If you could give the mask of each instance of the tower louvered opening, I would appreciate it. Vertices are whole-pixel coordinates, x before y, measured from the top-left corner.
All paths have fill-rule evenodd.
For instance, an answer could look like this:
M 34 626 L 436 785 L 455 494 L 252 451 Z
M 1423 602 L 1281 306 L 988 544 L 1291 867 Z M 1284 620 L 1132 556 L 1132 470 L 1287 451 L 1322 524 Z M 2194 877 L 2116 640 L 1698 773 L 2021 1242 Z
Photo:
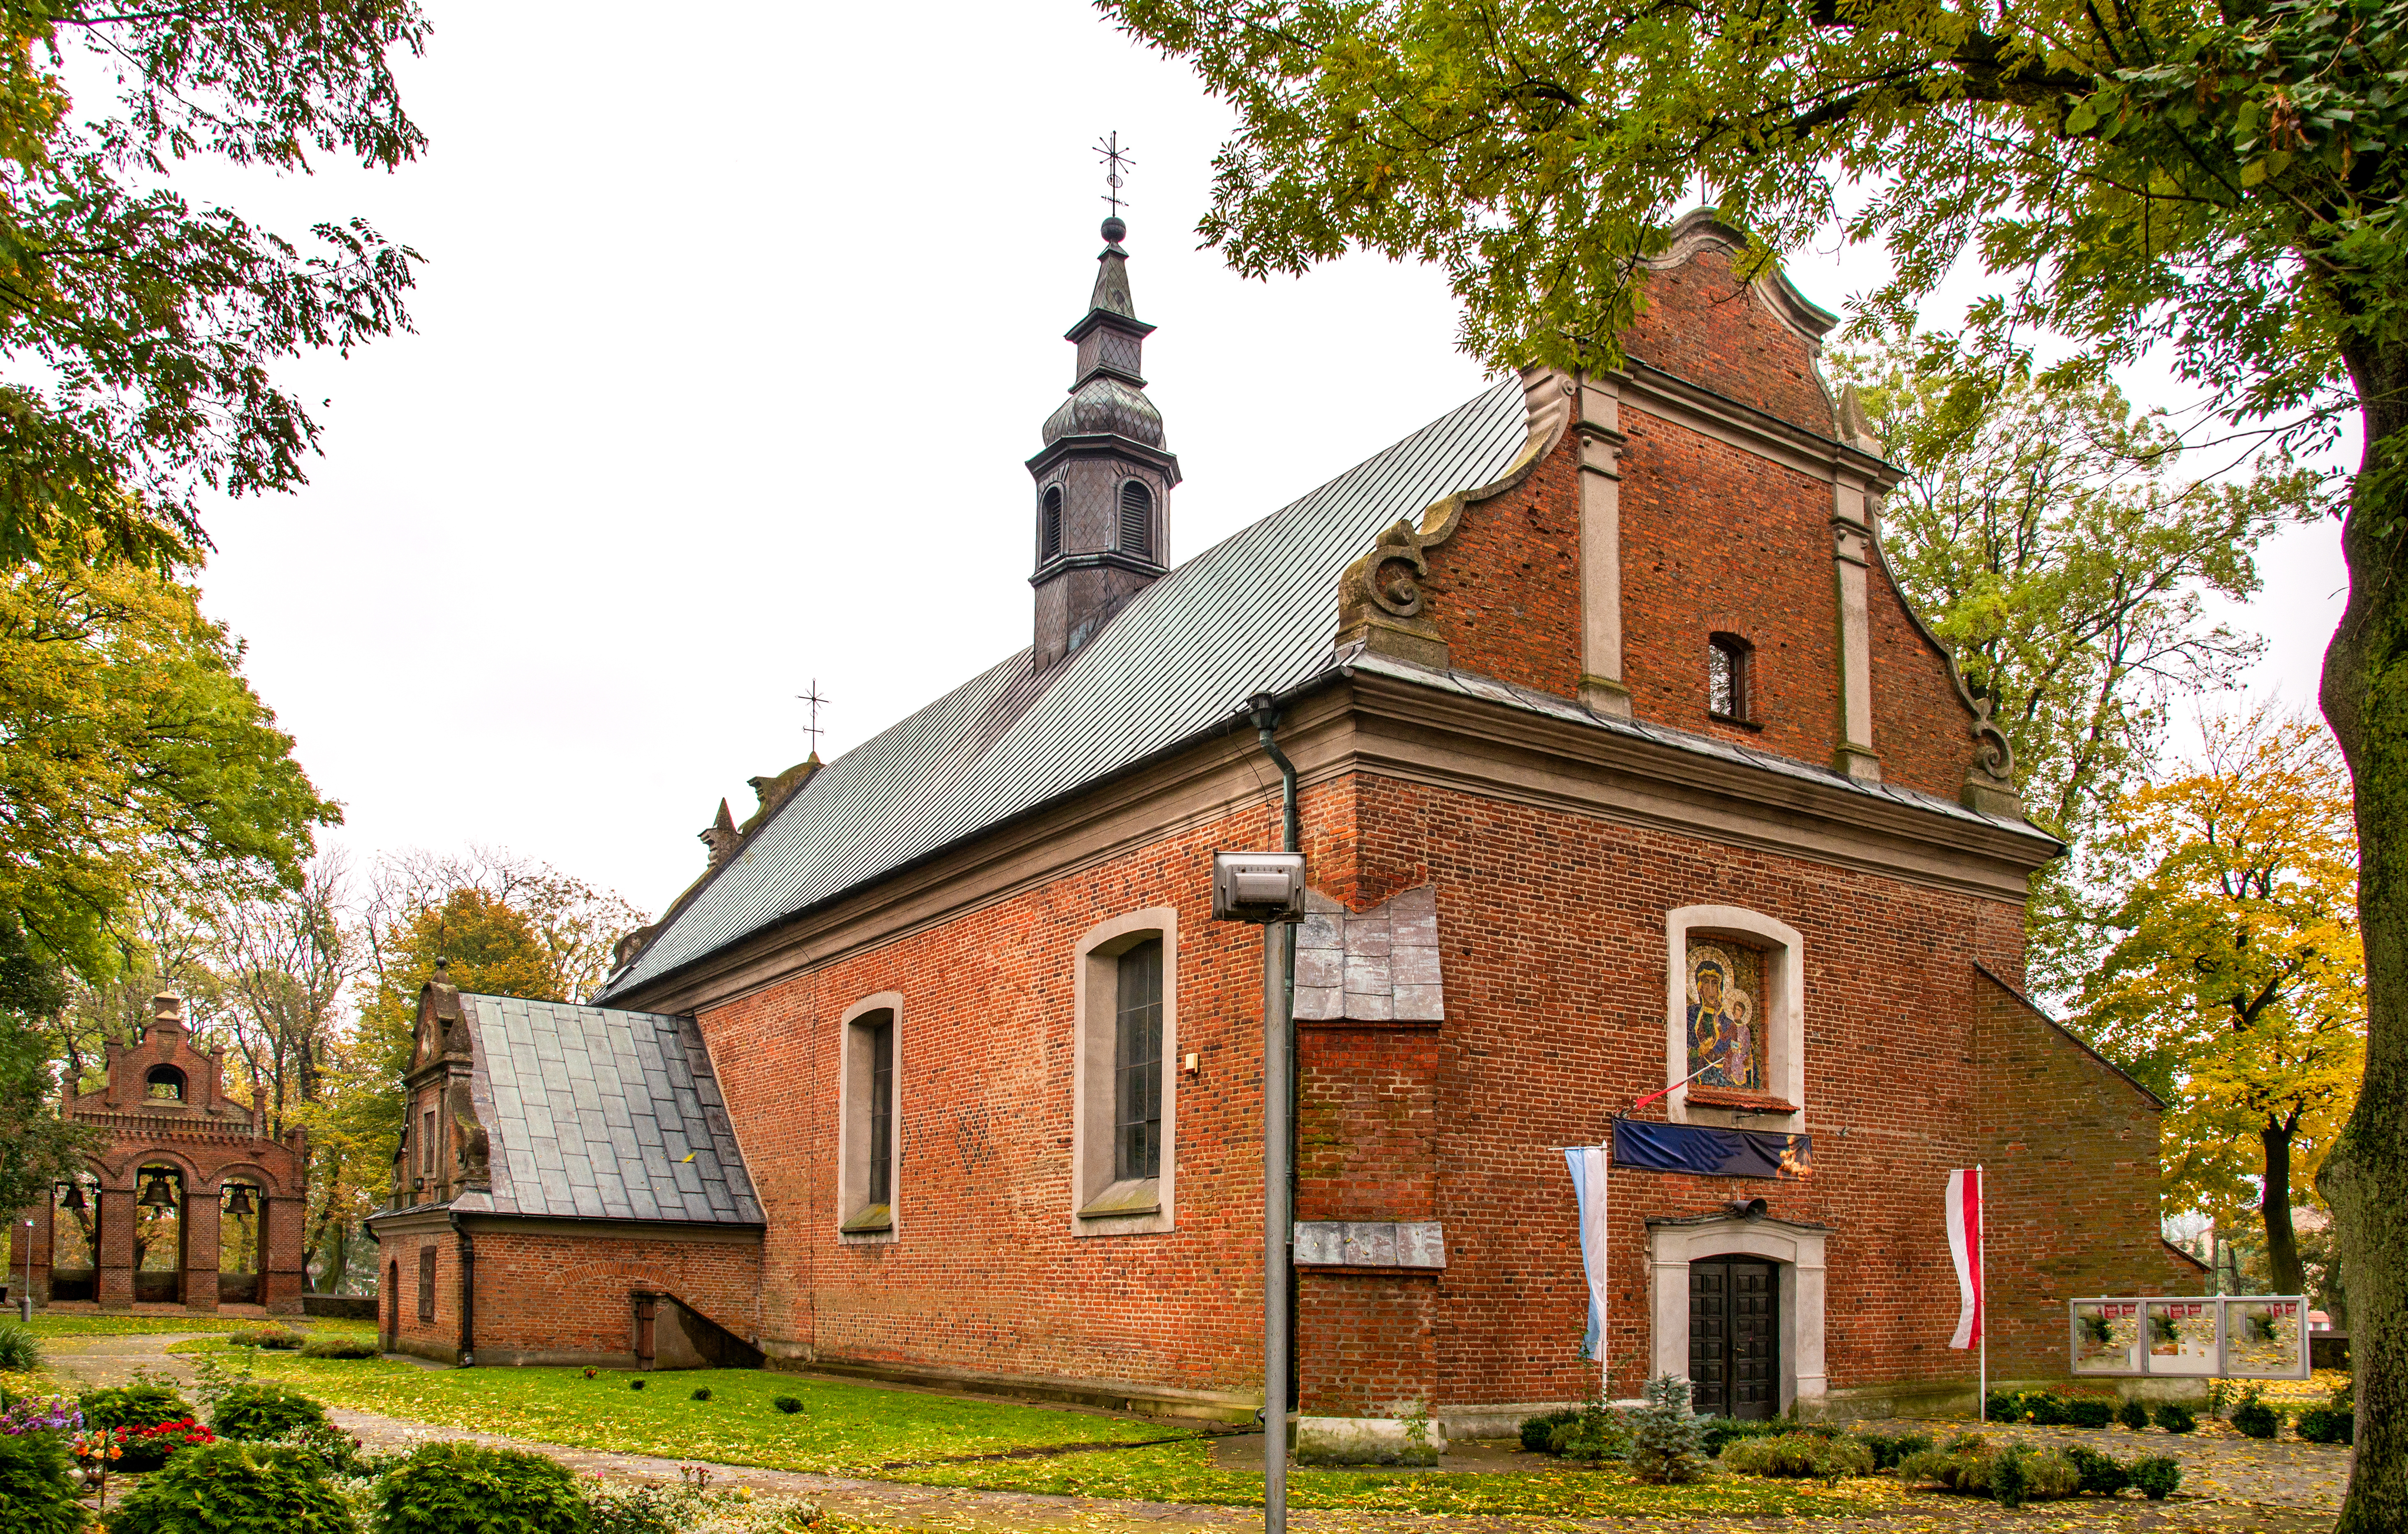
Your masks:
M 1043 494 L 1040 513 L 1040 561 L 1049 561 L 1060 555 L 1062 546 L 1063 495 L 1059 485 L 1046 488 Z
M 1153 519 L 1154 498 L 1150 489 L 1140 481 L 1132 480 L 1123 482 L 1120 500 L 1120 547 L 1124 552 L 1148 558 L 1153 558 Z

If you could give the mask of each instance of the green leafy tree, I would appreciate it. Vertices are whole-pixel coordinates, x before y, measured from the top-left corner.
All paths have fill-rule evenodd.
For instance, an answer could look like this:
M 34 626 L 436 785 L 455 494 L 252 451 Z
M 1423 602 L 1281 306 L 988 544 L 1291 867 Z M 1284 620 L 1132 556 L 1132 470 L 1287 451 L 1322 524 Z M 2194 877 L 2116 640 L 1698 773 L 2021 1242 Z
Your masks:
M 215 0 L 209 3 L 125 7 L 89 0 L 0 0 L 0 567 L 39 559 L 125 556 L 165 570 L 208 547 L 195 508 L 201 493 L 259 494 L 297 486 L 321 430 L 300 398 L 273 382 L 271 366 L 306 349 L 347 349 L 408 324 L 404 300 L 418 256 L 357 220 L 315 224 L 307 249 L 222 207 L 194 208 L 173 188 L 175 166 L 196 157 L 306 174 L 313 152 L 390 169 L 416 156 L 424 141 L 401 107 L 389 56 L 422 47 L 427 29 L 415 0 Z M 69 81 L 101 87 L 79 101 Z
M 65 1006 L 66 985 L 61 968 L 38 954 L 22 932 L 0 915 L 0 1219 L 42 1201 L 55 1183 L 79 1172 L 98 1137 L 91 1131 L 58 1119 L 54 1109 L 56 1090 L 49 1036 L 41 1025 Z
M 192 869 L 236 886 L 298 885 L 316 827 L 339 823 L 339 809 L 318 795 L 292 753 L 293 744 L 241 674 L 241 644 L 200 611 L 194 588 L 126 562 L 93 567 L 62 562 L 22 566 L 0 576 L 0 905 L 40 953 L 89 977 L 108 974 L 122 955 L 113 936 L 139 897 Z
M 1976 8 L 1927 0 L 1705 0 L 1673 7 L 1629 0 L 1099 0 L 1125 29 L 1194 65 L 1237 115 L 1203 232 L 1242 274 L 1300 271 L 1355 247 L 1440 265 L 1464 305 L 1464 342 L 1495 365 L 1611 361 L 1670 219 L 1699 192 L 1776 256 L 1832 220 L 1893 257 L 1894 276 L 1860 301 L 1865 323 L 1899 332 L 1967 256 L 1993 283 L 1967 317 L 1977 351 L 2006 366 L 2035 334 L 2070 337 L 2075 351 L 2053 376 L 2086 376 L 2154 352 L 2234 421 L 2314 441 L 2354 414 L 2365 446 L 2342 538 L 2352 590 L 2326 666 L 2321 701 L 2354 775 L 2370 983 L 2368 1069 L 2357 1111 L 2324 1167 L 2321 1184 L 2341 1220 L 2362 1425 L 2340 1534 L 2408 1527 L 2408 1228 L 2388 1207 L 2408 1181 L 2408 233 L 2400 201 L 2408 174 L 2408 0 L 2285 0 L 2103 7 L 2053 0 Z
M 2074 849 L 2035 874 L 2028 913 L 2030 981 L 2042 994 L 2071 994 L 2099 955 L 2095 841 L 2103 813 L 2157 760 L 2169 697 L 2228 685 L 2262 645 L 2203 615 L 2202 593 L 2243 598 L 2258 589 L 2254 549 L 2276 524 L 2321 513 L 2320 480 L 2307 469 L 2270 468 L 2239 481 L 2177 480 L 2182 444 L 2158 415 L 2135 415 L 2120 392 L 2102 380 L 1985 372 L 1944 340 L 1840 355 L 1838 376 L 1856 384 L 1870 424 L 1905 477 L 1883 505 L 1883 554 L 1902 588 L 1954 651 L 1972 687 L 1998 695 L 1997 717 L 2014 746 L 2016 783 L 2030 820 Z
M 2356 916 L 2357 856 L 2347 775 L 2322 724 L 2313 718 L 2272 719 L 2262 711 L 2243 723 L 2209 725 L 2203 759 L 2182 776 L 2135 788 L 2115 808 L 2104 849 L 2133 875 L 2110 925 L 2120 936 L 2083 989 L 2082 1029 L 2169 1101 L 2167 1186 L 2181 1207 L 2200 1209 L 2226 1224 L 2247 1203 L 2258 1204 L 2275 1292 L 2304 1294 L 2306 1282 L 2292 1214 L 2295 1198 L 2330 1149 L 2356 1099 L 2365 1054 L 2363 948 Z

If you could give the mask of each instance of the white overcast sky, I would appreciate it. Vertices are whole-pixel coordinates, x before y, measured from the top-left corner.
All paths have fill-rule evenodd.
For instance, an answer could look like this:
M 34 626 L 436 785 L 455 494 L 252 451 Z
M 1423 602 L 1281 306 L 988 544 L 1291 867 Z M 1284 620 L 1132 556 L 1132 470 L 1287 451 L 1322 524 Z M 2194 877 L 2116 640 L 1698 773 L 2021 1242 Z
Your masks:
M 828 698 L 824 754 L 845 750 L 1028 641 L 1030 483 L 1023 465 L 1071 376 L 1064 330 L 1083 312 L 1104 207 L 1092 142 L 1116 129 L 1137 155 L 1126 213 L 1138 313 L 1156 325 L 1145 368 L 1186 477 L 1170 508 L 1172 555 L 1182 560 L 1408 433 L 1483 386 L 1482 370 L 1454 349 L 1455 309 L 1438 275 L 1366 257 L 1268 286 L 1239 280 L 1193 235 L 1228 118 L 1184 70 L 1128 43 L 1080 0 L 877 7 L 730 4 L 698 28 L 652 6 L 431 1 L 434 41 L 404 72 L 405 102 L 433 141 L 424 160 L 389 177 L 330 167 L 307 181 L 187 177 L 273 223 L 360 214 L 426 253 L 412 334 L 286 371 L 322 409 L 324 455 L 299 494 L 214 509 L 206 606 L 249 641 L 249 672 L 349 823 L 332 838 L 355 853 L 488 844 L 545 860 L 657 911 L 702 868 L 699 831 L 725 795 L 740 820 L 752 804 L 744 781 L 804 755 L 802 691 L 815 679 Z M 2255 686 L 2307 700 L 2343 584 L 2333 526 L 2291 533 L 2266 555 L 2267 592 L 2239 617 L 2272 640 Z M 1795 280 L 1828 308 L 1870 280 L 1866 260 L 1824 254 L 1793 262 Z

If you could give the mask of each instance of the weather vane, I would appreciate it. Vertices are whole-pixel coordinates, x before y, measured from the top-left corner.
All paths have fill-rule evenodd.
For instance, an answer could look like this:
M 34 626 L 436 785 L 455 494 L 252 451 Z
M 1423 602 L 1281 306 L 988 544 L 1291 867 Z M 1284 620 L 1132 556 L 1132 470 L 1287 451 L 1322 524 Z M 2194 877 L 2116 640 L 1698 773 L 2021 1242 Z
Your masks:
M 809 704 L 810 711 L 810 722 L 806 730 L 811 740 L 811 754 L 816 756 L 818 740 L 822 731 L 819 722 L 819 711 L 822 706 L 830 701 L 817 692 L 816 678 L 809 683 L 809 691 L 805 694 L 796 695 L 798 699 Z
M 1111 205 L 1112 216 L 1117 217 L 1124 204 L 1120 192 L 1125 182 L 1124 169 L 1134 163 L 1133 157 L 1119 145 L 1116 130 L 1095 146 L 1096 151 L 1106 165 L 1109 191 L 1104 199 Z

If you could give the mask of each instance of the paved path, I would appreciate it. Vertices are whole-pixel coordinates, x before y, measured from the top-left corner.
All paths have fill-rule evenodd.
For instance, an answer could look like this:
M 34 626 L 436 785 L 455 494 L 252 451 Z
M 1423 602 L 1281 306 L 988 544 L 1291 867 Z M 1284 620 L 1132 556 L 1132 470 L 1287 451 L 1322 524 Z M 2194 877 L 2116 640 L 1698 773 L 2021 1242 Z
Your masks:
M 1931 1498 L 1882 1517 L 1799 1521 L 1777 1519 L 1585 1519 L 1298 1511 L 1289 1520 L 1299 1534 L 1529 1534 L 1540 1529 L 1644 1530 L 1665 1534 L 1808 1527 L 1821 1534 L 1954 1534 L 2009 1529 L 2035 1534 L 2329 1534 L 2348 1465 L 2347 1450 L 2293 1443 L 2265 1444 L 2237 1438 L 2105 1434 L 2026 1426 L 1991 1429 L 2000 1437 L 2100 1443 L 2119 1454 L 2171 1453 L 2185 1464 L 2186 1495 L 2163 1504 L 2091 1498 L 2031 1505 L 2014 1512 L 1968 1499 Z M 710 1484 L 808 1499 L 837 1517 L 887 1527 L 1006 1534 L 1012 1530 L 1236 1529 L 1260 1527 L 1259 1509 L 1171 1504 L 951 1488 L 739 1467 L 711 1466 Z M 461 1440 L 546 1454 L 577 1469 L 620 1480 L 675 1484 L 684 1463 L 676 1459 L 559 1446 L 494 1434 L 421 1425 L 337 1407 L 329 1415 L 374 1451 L 389 1452 L 431 1440 Z M 139 1367 L 192 1380 L 190 1361 L 165 1350 L 194 1333 L 50 1338 L 43 1345 L 54 1363 L 93 1383 L 122 1383 Z M 1523 1458 L 1507 1444 L 1469 1444 L 1440 1469 L 1498 1469 Z M 1237 1437 L 1215 1445 L 1216 1458 L 1260 1461 L 1259 1438 Z M 1966 1423 L 1879 1424 L 1884 1431 L 1925 1430 L 1943 1439 L 1967 1427 Z

